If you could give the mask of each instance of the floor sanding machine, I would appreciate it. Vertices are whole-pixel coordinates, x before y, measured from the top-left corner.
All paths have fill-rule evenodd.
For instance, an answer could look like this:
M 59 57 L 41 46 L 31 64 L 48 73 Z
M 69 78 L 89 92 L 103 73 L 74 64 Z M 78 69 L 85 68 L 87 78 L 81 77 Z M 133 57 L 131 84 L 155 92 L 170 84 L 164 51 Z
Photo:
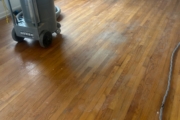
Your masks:
M 24 38 L 28 38 L 36 40 L 39 40 L 40 45 L 43 47 L 47 47 L 51 45 L 52 41 L 52 33 L 57 32 L 55 33 L 60 34 L 61 30 L 61 26 L 57 19 L 60 15 L 60 9 L 54 5 L 54 1 L 52 0 L 20 0 L 20 1 L 22 12 L 18 13 L 20 14 L 15 15 L 12 8 L 10 0 L 5 1 L 7 2 L 11 15 L 14 26 L 13 30 L 12 31 L 12 37 L 15 41 L 20 42 L 24 41 Z

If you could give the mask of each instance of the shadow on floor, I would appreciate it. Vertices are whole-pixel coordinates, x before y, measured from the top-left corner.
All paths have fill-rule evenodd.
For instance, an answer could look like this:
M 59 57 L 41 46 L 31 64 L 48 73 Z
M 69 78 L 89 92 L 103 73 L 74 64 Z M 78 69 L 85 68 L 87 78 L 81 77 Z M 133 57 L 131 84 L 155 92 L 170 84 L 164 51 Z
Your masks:
M 57 19 L 58 22 L 62 21 L 64 19 L 64 15 L 62 14 L 60 14 L 60 15 Z
M 65 49 L 67 49 L 68 48 L 63 48 L 62 44 L 63 45 L 65 40 L 65 36 L 57 35 L 59 36 L 54 37 L 54 39 L 52 45 L 48 48 L 43 48 L 40 46 L 38 41 L 27 39 L 22 43 L 17 43 L 15 47 L 15 50 L 16 58 L 22 63 L 21 68 L 25 70 L 28 70 L 30 74 L 35 75 L 39 76 L 43 75 L 50 79 L 51 80 L 55 81 L 58 80 L 60 81 L 68 78 L 69 74 L 73 71 L 69 63 L 67 62 L 69 58 L 66 57 L 68 57 L 65 53 Z

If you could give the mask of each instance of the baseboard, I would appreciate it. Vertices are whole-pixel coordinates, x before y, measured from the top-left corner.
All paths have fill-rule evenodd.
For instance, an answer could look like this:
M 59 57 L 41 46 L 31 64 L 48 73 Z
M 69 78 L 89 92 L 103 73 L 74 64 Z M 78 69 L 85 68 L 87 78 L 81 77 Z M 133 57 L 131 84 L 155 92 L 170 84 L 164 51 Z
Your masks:
M 6 12 L 4 11 L 0 13 L 0 19 L 2 19 L 6 17 Z M 13 10 L 18 10 L 22 8 L 19 6 L 15 7 L 14 6 Z M 8 15 L 10 15 L 9 12 L 8 10 Z

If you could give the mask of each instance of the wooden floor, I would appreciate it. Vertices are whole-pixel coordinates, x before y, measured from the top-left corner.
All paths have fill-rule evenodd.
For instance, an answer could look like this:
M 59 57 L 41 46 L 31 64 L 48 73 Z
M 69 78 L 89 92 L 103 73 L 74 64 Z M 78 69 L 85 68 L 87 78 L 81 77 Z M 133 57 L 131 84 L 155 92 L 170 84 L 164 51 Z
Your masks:
M 5 20 L 0 20 L 0 120 L 94 120 L 158 120 L 158 113 L 166 87 L 171 53 L 178 42 L 180 42 L 180 0 L 56 0 L 56 5 L 61 7 L 62 11 L 60 22 L 62 25 L 62 36 L 54 36 L 53 44 L 47 49 L 41 48 L 38 41 L 26 40 L 26 42 L 18 44 L 11 39 L 12 23 L 6 24 Z M 180 120 L 180 52 L 178 52 L 175 63 L 175 66 L 170 94 L 165 105 L 164 120 Z

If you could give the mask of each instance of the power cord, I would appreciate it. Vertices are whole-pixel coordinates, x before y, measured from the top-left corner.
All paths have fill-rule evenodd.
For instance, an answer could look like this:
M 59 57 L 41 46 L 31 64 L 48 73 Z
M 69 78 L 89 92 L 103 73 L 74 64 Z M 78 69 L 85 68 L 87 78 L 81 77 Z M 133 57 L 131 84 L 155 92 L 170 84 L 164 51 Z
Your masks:
M 160 110 L 159 119 L 160 120 L 162 120 L 163 116 L 164 105 L 165 103 L 169 92 L 172 79 L 173 66 L 174 58 L 175 55 L 178 50 L 178 49 L 180 46 L 180 41 L 173 51 L 171 56 L 170 67 L 169 73 L 168 82 L 167 88 L 164 96 L 163 99 Z

